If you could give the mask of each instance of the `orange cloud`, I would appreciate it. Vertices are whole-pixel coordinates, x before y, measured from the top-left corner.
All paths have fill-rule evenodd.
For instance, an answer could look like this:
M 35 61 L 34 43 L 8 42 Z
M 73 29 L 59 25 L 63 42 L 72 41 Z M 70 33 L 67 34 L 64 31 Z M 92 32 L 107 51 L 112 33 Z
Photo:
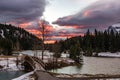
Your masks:
M 71 19 L 71 16 L 67 16 L 69 17 L 66 17 L 66 21 Z
M 43 43 L 48 44 L 52 44 L 56 42 L 56 40 L 48 40 L 50 41 L 46 41 Z
M 84 34 L 80 33 L 78 34 L 74 33 L 70 33 L 66 35 L 62 34 L 59 36 L 69 38 L 77 36 L 84 36 Z
M 42 33 L 38 30 L 32 29 L 28 29 L 27 31 L 33 34 L 38 35 Z
M 84 17 L 88 17 L 90 13 L 90 11 L 88 10 L 86 11 L 85 11 L 83 15 Z
M 40 27 L 45 26 L 45 30 L 50 32 L 54 30 L 55 30 L 52 25 L 48 24 L 44 21 L 40 21 L 42 20 L 38 21 L 39 25 L 38 27 Z
M 51 25 L 46 25 L 46 28 L 48 32 L 51 32 L 55 30 Z
M 82 26 L 73 25 L 75 26 L 71 26 L 76 29 L 82 29 L 86 27 L 82 25 L 80 25 Z
M 25 28 L 32 25 L 32 23 L 28 22 L 30 23 L 24 23 L 18 25 L 22 28 Z

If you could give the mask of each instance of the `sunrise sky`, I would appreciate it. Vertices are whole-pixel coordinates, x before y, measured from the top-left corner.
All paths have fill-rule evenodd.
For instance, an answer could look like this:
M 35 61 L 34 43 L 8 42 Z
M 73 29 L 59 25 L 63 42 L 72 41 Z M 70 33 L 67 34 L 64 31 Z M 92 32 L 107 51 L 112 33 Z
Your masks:
M 39 26 L 40 20 L 40 18 L 44 18 L 46 21 L 45 23 L 49 32 L 47 40 L 50 42 L 54 42 L 56 40 L 60 40 L 75 36 L 84 35 L 84 34 L 89 28 L 92 32 L 95 29 L 101 30 L 105 30 L 108 26 L 118 22 L 120 22 L 120 0 L 1 0 L 0 3 L 0 22 L 3 23 L 9 23 L 23 28 L 39 37 L 40 37 L 41 34 L 39 29 L 40 25 Z

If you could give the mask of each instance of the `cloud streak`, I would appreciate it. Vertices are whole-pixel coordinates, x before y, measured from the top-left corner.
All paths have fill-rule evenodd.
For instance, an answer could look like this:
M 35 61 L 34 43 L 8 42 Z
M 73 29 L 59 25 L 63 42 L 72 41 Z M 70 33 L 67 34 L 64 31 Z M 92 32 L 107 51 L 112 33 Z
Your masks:
M 85 26 L 85 28 L 100 28 L 102 25 L 104 29 L 105 25 L 106 26 L 116 23 L 119 21 L 120 21 L 120 1 L 118 0 L 106 0 L 102 1 L 100 0 L 98 1 L 84 9 L 80 12 L 76 14 L 68 16 L 61 18 L 60 18 L 56 21 L 52 23 L 57 24 L 61 26 L 71 26 L 75 25 L 79 26 L 83 25 L 81 26 Z

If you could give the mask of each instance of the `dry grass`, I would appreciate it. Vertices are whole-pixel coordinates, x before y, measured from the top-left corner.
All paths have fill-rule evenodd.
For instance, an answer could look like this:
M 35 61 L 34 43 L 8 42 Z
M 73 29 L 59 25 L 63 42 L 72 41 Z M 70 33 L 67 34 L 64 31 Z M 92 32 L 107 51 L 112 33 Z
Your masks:
M 15 58 L 15 56 L 0 56 L 0 58 Z

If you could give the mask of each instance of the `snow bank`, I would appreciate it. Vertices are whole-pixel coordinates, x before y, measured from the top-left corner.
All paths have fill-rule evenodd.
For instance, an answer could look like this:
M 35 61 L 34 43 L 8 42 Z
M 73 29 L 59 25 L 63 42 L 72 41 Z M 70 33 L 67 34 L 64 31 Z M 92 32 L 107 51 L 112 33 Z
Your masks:
M 35 72 L 33 71 L 28 73 L 27 73 L 17 78 L 11 80 L 30 80 L 30 77 L 29 76 Z
M 97 56 L 108 57 L 119 57 L 120 59 L 120 52 L 113 53 L 109 52 L 102 52 L 97 54 L 99 55 Z

